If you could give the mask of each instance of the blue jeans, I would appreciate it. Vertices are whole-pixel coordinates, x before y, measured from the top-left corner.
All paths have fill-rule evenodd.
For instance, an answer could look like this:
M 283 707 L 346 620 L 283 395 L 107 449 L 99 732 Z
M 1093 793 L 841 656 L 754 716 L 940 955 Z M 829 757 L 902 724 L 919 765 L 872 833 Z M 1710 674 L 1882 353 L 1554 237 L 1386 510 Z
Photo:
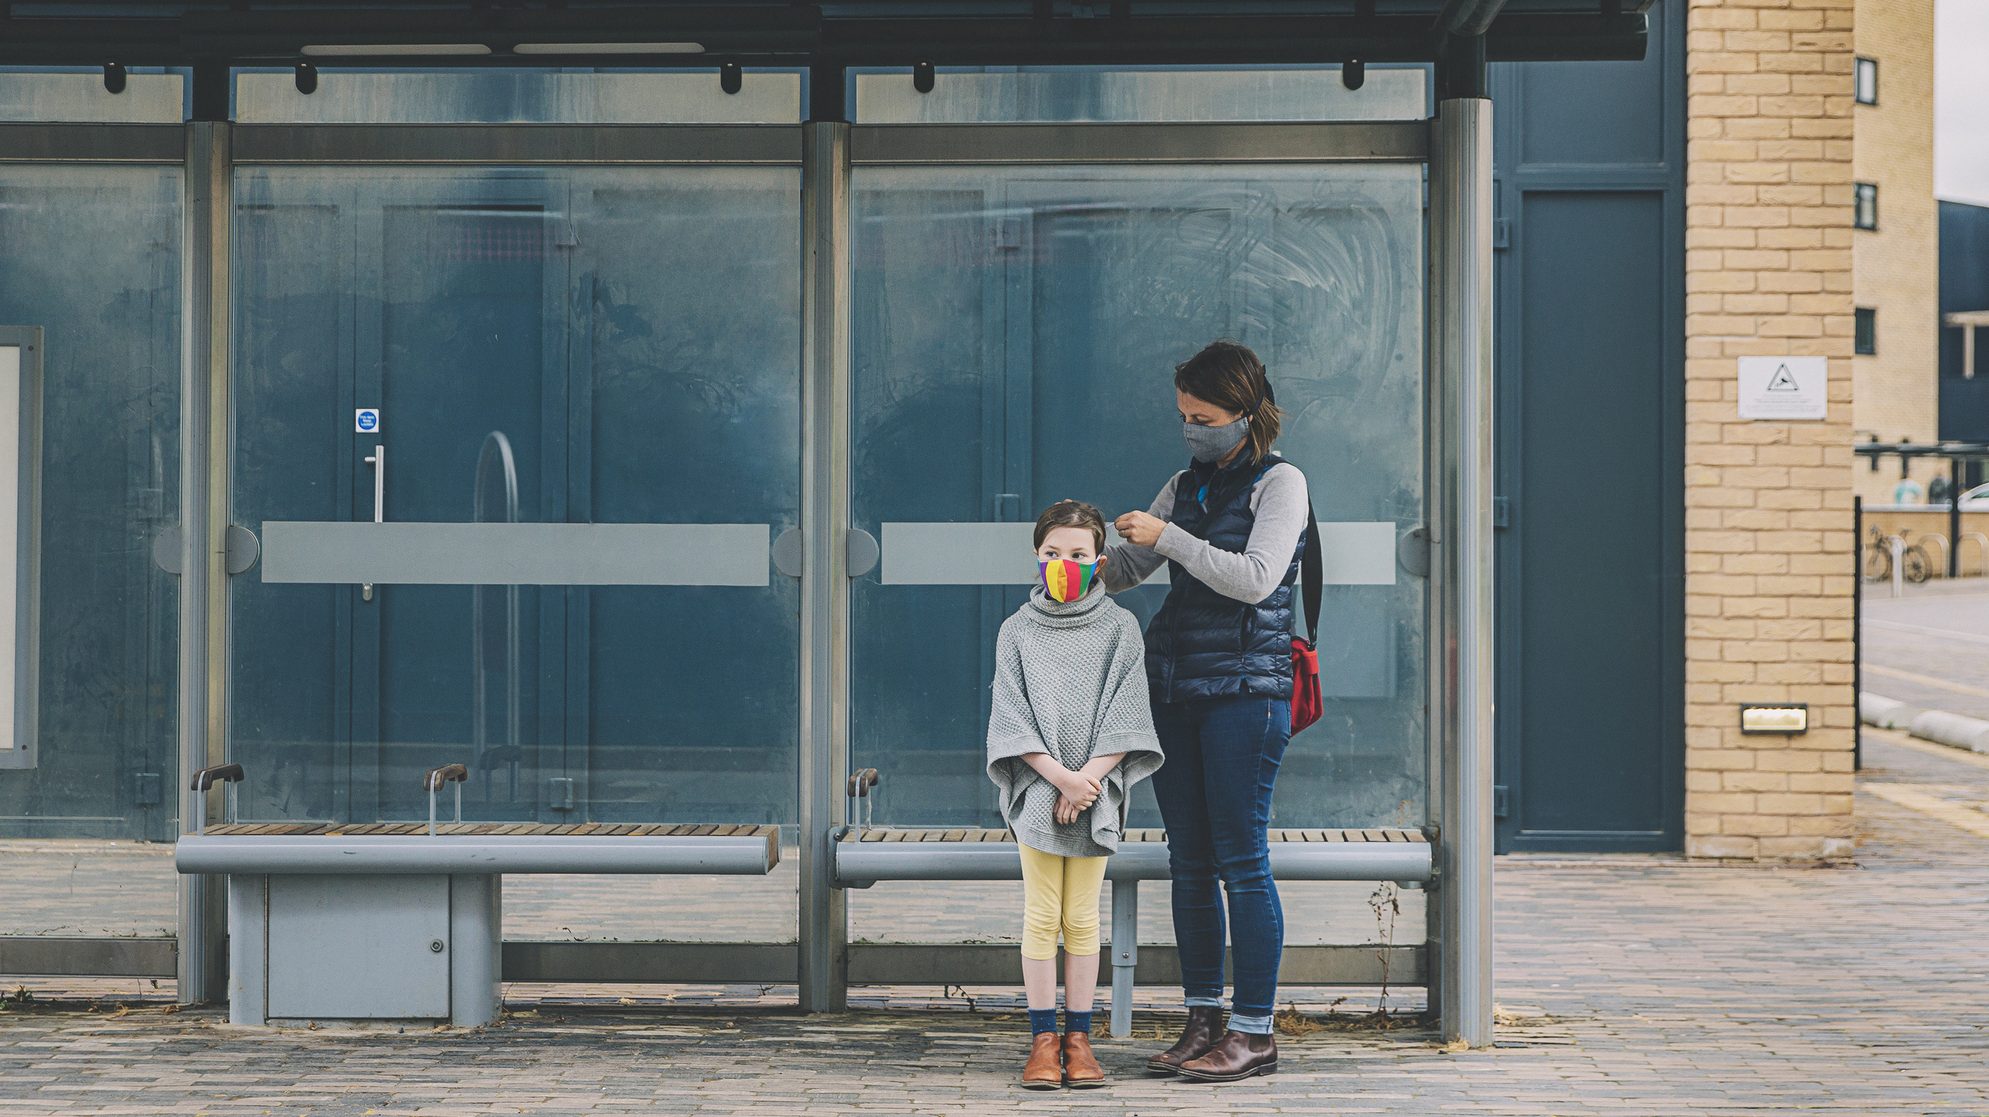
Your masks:
M 1153 705 L 1154 721 L 1166 761 L 1152 779 L 1168 837 L 1173 919 L 1185 994 L 1190 998 L 1220 998 L 1224 984 L 1225 910 L 1218 880 L 1226 891 L 1229 945 L 1234 964 L 1234 1012 L 1247 1016 L 1269 1016 L 1273 1011 L 1283 940 L 1283 913 L 1270 868 L 1266 834 L 1275 779 L 1290 733 L 1289 701 L 1256 695 Z

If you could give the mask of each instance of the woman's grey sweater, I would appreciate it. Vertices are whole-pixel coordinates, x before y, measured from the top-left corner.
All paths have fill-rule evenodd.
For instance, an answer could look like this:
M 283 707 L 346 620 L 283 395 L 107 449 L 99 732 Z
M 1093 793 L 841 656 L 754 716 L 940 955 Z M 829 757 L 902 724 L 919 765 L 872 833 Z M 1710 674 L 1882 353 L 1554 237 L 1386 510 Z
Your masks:
M 1115 851 L 1125 828 L 1130 789 L 1161 766 L 1162 755 L 1151 717 L 1142 635 L 1135 617 L 1108 597 L 1100 581 L 1077 602 L 1055 603 L 1039 585 L 1020 609 L 1003 623 L 998 636 L 992 708 L 987 741 L 987 771 L 998 790 L 1003 815 L 1021 845 L 1063 856 L 1103 856 Z M 1022 758 L 1044 752 L 1071 771 L 1079 770 L 1093 757 L 1124 752 L 1125 758 L 1105 777 L 1099 797 L 1074 823 L 1059 826 L 1053 818 L 1058 791 Z

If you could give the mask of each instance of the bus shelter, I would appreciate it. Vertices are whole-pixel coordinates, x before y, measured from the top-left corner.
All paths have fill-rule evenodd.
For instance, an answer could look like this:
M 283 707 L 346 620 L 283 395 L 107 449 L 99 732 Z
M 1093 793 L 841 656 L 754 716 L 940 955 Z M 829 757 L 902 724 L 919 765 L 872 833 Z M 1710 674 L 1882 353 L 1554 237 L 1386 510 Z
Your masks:
M 504 917 L 554 929 L 502 940 L 501 976 L 515 981 L 796 983 L 804 1010 L 838 1010 L 851 983 L 1002 981 L 1013 950 L 971 940 L 907 943 L 894 925 L 928 915 L 914 885 L 838 878 L 838 848 L 872 830 L 919 830 L 917 879 L 947 878 L 964 834 L 999 823 L 981 761 L 993 635 L 1029 577 L 1014 564 L 1039 506 L 1076 495 L 1114 511 L 1145 506 L 1179 461 L 1168 369 L 1212 337 L 1234 336 L 1263 353 L 1290 421 L 1280 448 L 1310 476 L 1326 549 L 1325 717 L 1290 746 L 1273 824 L 1291 834 L 1411 833 L 1431 850 L 1423 940 L 1379 957 L 1362 925 L 1291 935 L 1286 975 L 1305 984 L 1420 983 L 1452 1039 L 1490 1042 L 1492 809 L 1492 166 L 1488 61 L 1640 57 L 1643 5 L 1606 0 L 1471 0 L 1198 6 L 1119 3 L 433 6 L 157 5 L 126 17 L 48 3 L 0 22 L 0 349 L 20 388 L 14 737 L 0 756 L 0 833 L 21 843 L 192 836 L 202 825 L 339 832 L 423 821 L 454 763 L 464 822 L 560 836 L 777 827 L 785 866 L 771 877 L 710 885 L 691 922 L 641 924 L 639 892 L 508 891 Z M 224 878 L 157 868 L 113 851 L 88 881 L 109 898 L 172 888 L 171 925 L 101 928 L 84 917 L 0 928 L 0 972 L 175 977 L 186 1002 L 228 997 Z M 1144 621 L 1166 591 L 1158 582 L 1122 596 Z M 1147 796 L 1132 825 L 1161 825 Z

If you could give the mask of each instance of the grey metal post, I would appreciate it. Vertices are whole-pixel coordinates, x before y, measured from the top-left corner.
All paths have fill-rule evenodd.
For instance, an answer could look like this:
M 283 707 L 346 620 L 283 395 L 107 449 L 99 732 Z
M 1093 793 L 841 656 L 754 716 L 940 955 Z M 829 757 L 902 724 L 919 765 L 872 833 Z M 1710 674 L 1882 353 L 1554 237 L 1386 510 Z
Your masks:
M 1139 880 L 1121 879 L 1112 883 L 1112 993 L 1110 1031 L 1113 1036 L 1126 1037 L 1132 1034 L 1132 1001 L 1138 957 L 1138 900 Z
M 801 596 L 799 811 L 799 1001 L 803 1011 L 842 1011 L 847 1005 L 847 916 L 844 892 L 833 887 L 832 831 L 846 822 L 849 585 L 847 551 L 850 522 L 850 368 L 849 123 L 827 121 L 804 124 L 802 183 L 803 295 L 802 489 L 803 569 Z
M 1439 551 L 1442 570 L 1440 612 L 1453 652 L 1431 666 L 1442 673 L 1438 721 L 1439 919 L 1436 1003 L 1444 1038 L 1482 1047 L 1492 1040 L 1493 537 L 1492 532 L 1493 419 L 1492 350 L 1492 106 L 1487 98 L 1441 100 L 1435 124 L 1432 201 L 1435 350 L 1440 469 L 1434 481 L 1443 505 Z
M 227 603 L 225 561 L 229 352 L 229 235 L 232 195 L 230 124 L 220 121 L 193 121 L 186 128 L 182 271 L 181 533 L 178 718 L 180 831 L 185 834 L 200 810 L 189 784 L 194 770 L 225 762 L 225 637 Z M 225 889 L 219 879 L 181 875 L 179 898 L 178 1000 L 182 1003 L 206 1003 L 226 996 L 223 944 L 226 931 Z

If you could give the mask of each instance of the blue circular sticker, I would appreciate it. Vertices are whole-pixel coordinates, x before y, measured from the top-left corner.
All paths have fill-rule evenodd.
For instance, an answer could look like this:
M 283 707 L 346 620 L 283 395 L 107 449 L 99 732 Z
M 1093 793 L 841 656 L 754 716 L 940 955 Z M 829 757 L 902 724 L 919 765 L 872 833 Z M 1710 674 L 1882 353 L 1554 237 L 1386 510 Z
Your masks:
M 355 427 L 358 432 L 370 432 L 376 430 L 379 424 L 379 415 L 376 409 L 357 409 L 355 419 Z

